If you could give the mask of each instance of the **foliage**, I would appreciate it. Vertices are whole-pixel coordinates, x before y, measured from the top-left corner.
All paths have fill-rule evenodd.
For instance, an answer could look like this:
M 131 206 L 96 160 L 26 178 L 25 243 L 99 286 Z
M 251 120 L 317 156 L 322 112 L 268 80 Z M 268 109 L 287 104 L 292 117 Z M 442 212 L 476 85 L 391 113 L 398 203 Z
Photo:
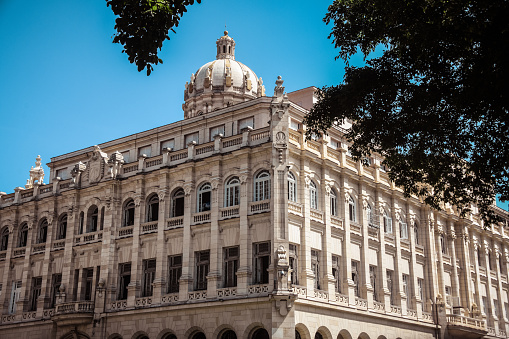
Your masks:
M 339 57 L 347 62 L 343 83 L 337 86 L 325 87 L 319 92 L 319 101 L 306 118 L 308 137 L 346 119 L 354 124 L 346 137 L 352 144 L 351 153 L 357 160 L 375 152 L 385 157 L 384 163 L 390 168 L 389 177 L 399 186 L 403 188 L 407 196 L 413 194 L 422 197 L 432 208 L 439 209 L 446 203 L 455 204 L 463 217 L 470 212 L 472 204 L 476 204 L 487 226 L 496 219 L 490 208 L 496 194 L 500 194 L 502 200 L 509 200 L 508 170 L 509 158 L 508 136 L 509 56 L 507 47 L 509 43 L 509 1 L 452 0 L 337 0 L 330 6 L 324 21 L 333 25 L 330 37 L 339 51 Z M 350 57 L 360 51 L 365 56 L 366 66 L 353 68 L 348 62 Z M 369 59 L 371 53 L 379 45 L 385 46 L 382 56 Z
M 173 28 L 178 26 L 179 21 L 183 14 L 187 11 L 186 7 L 193 4 L 195 0 L 107 0 L 107 6 L 111 6 L 113 13 L 119 17 L 116 20 L 115 28 L 118 32 L 114 35 L 113 42 L 122 44 L 130 62 L 136 64 L 140 73 L 145 67 L 149 76 L 153 69 L 152 64 L 156 64 L 164 62 L 157 55 L 158 49 L 161 50 L 164 41 L 170 39 L 168 33 L 170 29 L 175 32 Z M 201 0 L 196 1 L 201 4 Z

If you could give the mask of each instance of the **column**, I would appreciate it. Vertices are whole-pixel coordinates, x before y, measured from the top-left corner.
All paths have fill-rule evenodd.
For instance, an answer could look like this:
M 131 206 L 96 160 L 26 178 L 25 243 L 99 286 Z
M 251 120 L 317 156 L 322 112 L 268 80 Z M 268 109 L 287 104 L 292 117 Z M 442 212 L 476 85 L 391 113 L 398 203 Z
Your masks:
M 179 283 L 179 301 L 184 301 L 188 300 L 189 296 L 188 292 L 193 289 L 194 261 L 194 256 L 192 239 L 191 234 L 191 227 L 192 215 L 195 209 L 193 202 L 193 198 L 195 198 L 196 192 L 194 188 L 194 167 L 192 173 L 191 180 L 186 182 L 184 186 L 185 197 L 183 227 L 183 244 L 188 245 L 183 247 L 183 253 L 182 274 Z
M 32 285 L 32 274 L 30 262 L 30 257 L 34 235 L 33 225 L 35 224 L 34 220 L 28 220 L 28 232 L 26 249 L 24 261 L 23 265 L 22 282 L 22 286 L 19 299 L 17 303 L 16 310 L 16 314 L 21 314 L 28 309 L 29 305 L 30 297 L 30 289 Z
M 146 204 L 145 197 L 143 193 L 143 179 L 137 179 L 137 193 L 134 198 L 135 208 L 134 222 L 132 242 L 131 267 L 131 280 L 127 288 L 128 290 L 127 307 L 131 307 L 135 306 L 136 298 L 140 297 L 142 273 L 142 267 L 140 251 L 141 243 L 140 235 L 141 227 L 140 225 L 145 214 L 145 208 Z
M 217 289 L 221 287 L 222 277 L 222 252 L 219 227 L 219 221 L 221 214 L 219 207 L 219 197 L 223 190 L 224 185 L 221 185 L 221 179 L 217 170 L 218 166 L 216 166 L 216 170 L 212 170 L 217 175 L 212 181 L 211 203 L 210 230 L 210 269 L 207 278 L 207 298 L 212 299 L 217 298 Z
M 412 304 L 417 314 L 418 319 L 422 319 L 422 304 L 425 300 L 421 300 L 419 293 L 418 278 L 415 273 L 415 268 L 417 264 L 416 255 L 416 251 L 415 226 L 416 228 L 415 214 L 411 212 L 409 208 L 407 208 L 407 216 L 409 216 L 408 230 L 408 234 L 410 243 L 410 262 L 409 266 L 410 270 L 410 280 L 412 285 L 410 290 L 412 291 L 413 297 Z
M 38 299 L 37 308 L 37 315 L 38 317 L 42 316 L 44 308 L 48 308 L 50 306 L 52 285 L 51 284 L 52 280 L 51 263 L 51 250 L 53 235 L 53 231 L 55 227 L 53 224 L 54 219 L 56 219 L 52 213 L 47 218 L 48 226 L 43 263 L 42 272 L 42 277 L 41 294 Z
M 342 292 L 348 296 L 349 305 L 354 306 L 355 304 L 355 290 L 356 286 L 354 281 L 352 279 L 352 267 L 350 251 L 351 242 L 350 223 L 348 203 L 350 192 L 347 179 L 342 175 L 340 179 L 341 185 L 341 190 L 339 198 L 342 202 L 341 206 L 342 206 L 341 210 L 344 222 L 344 239 L 342 249 L 342 265 L 343 281 Z
M 448 221 L 448 225 L 449 235 L 450 240 L 448 243 L 450 251 L 451 256 L 452 272 L 451 280 L 452 286 L 452 294 L 453 298 L 451 306 L 459 306 L 455 305 L 454 298 L 459 300 L 460 296 L 460 286 L 458 273 L 457 264 L 456 243 L 455 245 L 456 239 L 456 235 L 454 227 L 454 223 L 452 221 Z M 465 270 L 470 268 L 465 266 Z
M 357 205 L 359 208 L 359 218 L 361 229 L 363 236 L 362 240 L 361 257 L 361 267 L 362 275 L 364 278 L 364 283 L 361 289 L 361 293 L 363 298 L 367 299 L 368 308 L 373 310 L 373 305 L 374 295 L 373 297 L 374 289 L 372 285 L 371 286 L 369 254 L 369 227 L 367 217 L 366 209 L 368 202 L 368 198 L 366 193 L 361 183 L 359 183 L 358 189 L 360 193 Z
M 497 310 L 499 315 L 497 318 L 498 320 L 498 329 L 497 334 L 501 330 L 506 331 L 506 326 L 504 318 L 504 301 L 502 295 L 502 288 L 501 273 L 499 264 L 499 260 L 502 254 L 499 246 L 495 243 L 494 249 L 496 260 L 495 266 L 497 282 L 497 295 L 498 305 L 499 309 Z
M 171 200 L 168 194 L 168 190 L 165 188 L 158 191 L 159 204 L 158 217 L 157 239 L 156 250 L 156 273 L 153 285 L 153 297 L 152 303 L 157 304 L 161 302 L 161 296 L 166 294 L 166 282 L 168 262 L 167 247 L 165 239 L 166 215 L 170 208 Z M 166 182 L 160 184 L 163 187 L 167 187 L 169 174 L 165 174 Z

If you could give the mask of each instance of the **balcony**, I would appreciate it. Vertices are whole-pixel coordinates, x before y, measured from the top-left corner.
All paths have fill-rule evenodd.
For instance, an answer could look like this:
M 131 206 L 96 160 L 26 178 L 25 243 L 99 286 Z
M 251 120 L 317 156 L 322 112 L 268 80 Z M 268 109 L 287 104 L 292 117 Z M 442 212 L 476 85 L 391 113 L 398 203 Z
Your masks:
M 221 208 L 220 211 L 220 218 L 223 219 L 236 218 L 240 216 L 239 211 L 239 207 L 238 205 L 236 206 Z
M 250 207 L 249 210 L 251 214 L 267 212 L 270 211 L 270 200 L 265 200 L 263 201 L 259 201 L 250 203 Z
M 184 217 L 182 216 L 177 216 L 179 217 L 174 217 L 166 219 L 166 229 L 172 229 L 176 228 L 183 227 L 184 221 Z
M 124 226 L 126 227 L 121 227 L 118 231 L 118 238 L 132 237 L 133 235 L 134 226 Z
M 75 242 L 74 240 L 75 245 L 81 245 L 95 242 L 102 241 L 102 239 L 103 231 L 95 231 L 97 232 L 93 232 L 77 235 L 75 237 Z
M 71 302 L 60 304 L 56 306 L 55 314 L 51 319 L 56 322 L 58 326 L 77 326 L 91 323 L 93 318 L 94 306 L 94 301 L 77 301 L 75 302 Z
M 298 203 L 290 201 L 288 202 L 289 212 L 297 215 L 302 216 L 302 205 Z
M 158 221 L 151 221 L 153 222 L 148 222 L 141 224 L 141 233 L 144 234 L 150 233 L 157 232 L 158 226 Z
M 459 315 L 451 314 L 446 315 L 447 323 L 447 329 L 450 335 L 454 338 L 476 339 L 482 337 L 488 333 L 485 321 L 481 319 L 472 318 Z

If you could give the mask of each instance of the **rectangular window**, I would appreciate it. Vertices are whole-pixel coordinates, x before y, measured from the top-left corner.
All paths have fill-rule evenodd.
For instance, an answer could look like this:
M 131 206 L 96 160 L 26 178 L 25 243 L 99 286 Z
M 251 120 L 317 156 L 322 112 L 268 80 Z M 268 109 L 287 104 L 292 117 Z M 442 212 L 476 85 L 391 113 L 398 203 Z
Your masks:
M 155 278 L 156 270 L 156 259 L 146 259 L 148 260 L 143 260 L 143 274 L 142 295 L 143 297 L 152 296 L 153 291 L 153 287 L 152 284 Z
M 147 145 L 149 146 L 140 147 L 138 151 L 138 156 L 145 155 L 148 157 L 151 157 L 151 145 Z
M 92 268 L 85 268 L 87 269 L 83 269 L 83 276 L 82 285 L 84 300 L 88 300 L 88 301 L 92 300 L 93 285 L 94 269 Z
M 291 272 L 290 273 L 290 281 L 292 285 L 298 285 L 298 254 L 297 245 L 291 244 L 289 244 L 289 264 Z
M 390 234 L 392 234 L 392 218 L 388 217 L 385 213 L 383 216 L 384 228 L 384 232 Z
M 241 133 L 244 128 L 249 127 L 253 128 L 254 130 L 254 117 L 250 117 L 248 118 L 242 119 L 238 121 L 238 133 Z
M 445 300 L 447 305 L 452 306 L 452 300 L 451 291 L 451 287 L 449 286 L 445 286 Z
M 130 158 L 130 151 L 125 151 L 120 153 L 122 154 L 124 161 L 124 163 L 129 163 L 131 161 Z
M 509 303 L 507 302 L 505 302 L 504 305 L 505 313 L 505 317 L 506 319 L 509 318 Z
M 316 289 L 320 289 L 320 252 L 312 249 L 311 252 L 311 268 L 314 274 L 314 288 Z
M 340 261 L 340 257 L 335 255 L 332 255 L 332 275 L 334 276 L 335 282 L 335 290 L 337 293 L 341 293 L 341 280 Z
M 168 280 L 168 293 L 175 293 L 179 292 L 179 281 L 182 274 L 182 255 L 176 255 L 174 256 L 170 256 L 168 260 L 169 261 Z
M 421 301 L 422 312 L 423 311 L 424 311 L 425 302 L 424 284 L 424 279 L 418 278 L 417 280 L 419 297 Z
M 394 301 L 393 284 L 393 271 L 391 270 L 387 270 L 386 273 L 386 279 L 387 287 L 390 293 L 390 301 L 391 305 L 394 305 Z
M 185 136 L 185 143 L 184 147 L 188 147 L 189 144 L 194 141 L 197 144 L 199 144 L 199 132 L 194 132 L 196 133 L 189 134 Z
M 401 221 L 399 222 L 400 226 L 400 235 L 401 239 L 408 239 L 408 224 Z
M 225 273 L 224 287 L 232 287 L 237 286 L 237 278 L 236 273 L 238 268 L 239 262 L 239 247 L 224 248 L 224 275 Z
M 37 302 L 39 297 L 41 293 L 42 283 L 42 277 L 36 277 L 32 278 L 32 285 L 30 301 L 30 311 L 36 311 L 37 309 Z
M 359 269 L 359 262 L 357 261 L 352 260 L 351 262 L 352 280 L 354 283 L 355 284 L 354 291 L 355 296 L 358 297 L 360 296 Z
M 488 315 L 488 308 L 487 301 L 487 297 L 483 296 L 482 299 L 482 309 L 485 314 Z
M 290 124 L 290 128 L 296 131 L 298 131 L 300 129 L 300 125 L 298 121 L 291 119 Z
M 259 243 L 254 244 L 254 258 L 253 256 L 254 262 L 254 284 L 265 284 L 269 282 L 269 274 L 268 270 L 270 262 L 270 242 L 265 242 Z
M 405 293 L 407 305 L 407 308 L 411 309 L 411 303 L 410 286 L 410 282 L 409 275 L 405 274 L 402 274 L 402 276 L 403 292 Z
M 62 274 L 53 274 L 52 277 L 52 289 L 51 304 L 51 308 L 54 308 L 56 304 L 56 299 L 60 292 L 60 287 L 62 280 Z
M 370 279 L 370 283 L 373 289 L 373 297 L 374 301 L 379 301 L 377 287 L 376 274 L 377 276 L 377 267 L 372 265 L 369 265 Z
M 497 299 L 493 299 L 494 314 L 497 318 L 501 318 L 499 316 L 499 306 L 498 301 Z
M 22 283 L 22 281 L 14 281 L 12 285 L 12 289 L 8 312 L 9 314 L 13 314 L 16 313 L 17 305 L 17 303 L 19 299 L 21 291 Z
M 211 128 L 210 127 L 209 133 L 210 137 L 210 141 L 214 141 L 214 137 L 217 135 L 225 135 L 225 126 L 223 125 L 219 126 L 218 126 Z
M 64 180 L 69 178 L 69 172 L 68 168 L 64 168 L 62 169 L 58 169 L 56 173 L 56 177 L 60 177 L 63 181 Z
M 164 149 L 169 149 L 174 150 L 175 148 L 175 140 L 173 139 L 169 139 L 171 140 L 167 140 L 160 143 L 160 150 L 161 154 L 163 153 Z
M 118 300 L 126 300 L 128 296 L 128 290 L 127 288 L 130 282 L 131 278 L 131 263 L 123 263 L 119 265 L 119 291 Z
M 207 276 L 209 272 L 210 260 L 210 251 L 201 251 L 195 252 L 196 266 L 196 290 L 207 290 Z
M 340 142 L 339 142 L 336 140 L 331 138 L 330 140 L 329 147 L 336 150 L 340 147 Z

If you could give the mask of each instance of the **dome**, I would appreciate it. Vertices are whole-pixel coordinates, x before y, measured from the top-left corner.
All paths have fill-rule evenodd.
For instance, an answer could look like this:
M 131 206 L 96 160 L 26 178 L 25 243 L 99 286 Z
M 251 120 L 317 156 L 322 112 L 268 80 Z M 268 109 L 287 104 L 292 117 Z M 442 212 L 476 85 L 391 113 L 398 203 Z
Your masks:
M 247 66 L 235 60 L 235 41 L 229 36 L 226 30 L 223 36 L 216 41 L 217 49 L 216 60 L 207 63 L 201 67 L 191 75 L 190 81 L 186 82 L 184 96 L 185 102 L 183 106 L 185 118 L 188 118 L 206 113 L 241 102 L 253 99 L 265 95 L 265 90 L 262 79 L 257 77 L 255 73 Z

